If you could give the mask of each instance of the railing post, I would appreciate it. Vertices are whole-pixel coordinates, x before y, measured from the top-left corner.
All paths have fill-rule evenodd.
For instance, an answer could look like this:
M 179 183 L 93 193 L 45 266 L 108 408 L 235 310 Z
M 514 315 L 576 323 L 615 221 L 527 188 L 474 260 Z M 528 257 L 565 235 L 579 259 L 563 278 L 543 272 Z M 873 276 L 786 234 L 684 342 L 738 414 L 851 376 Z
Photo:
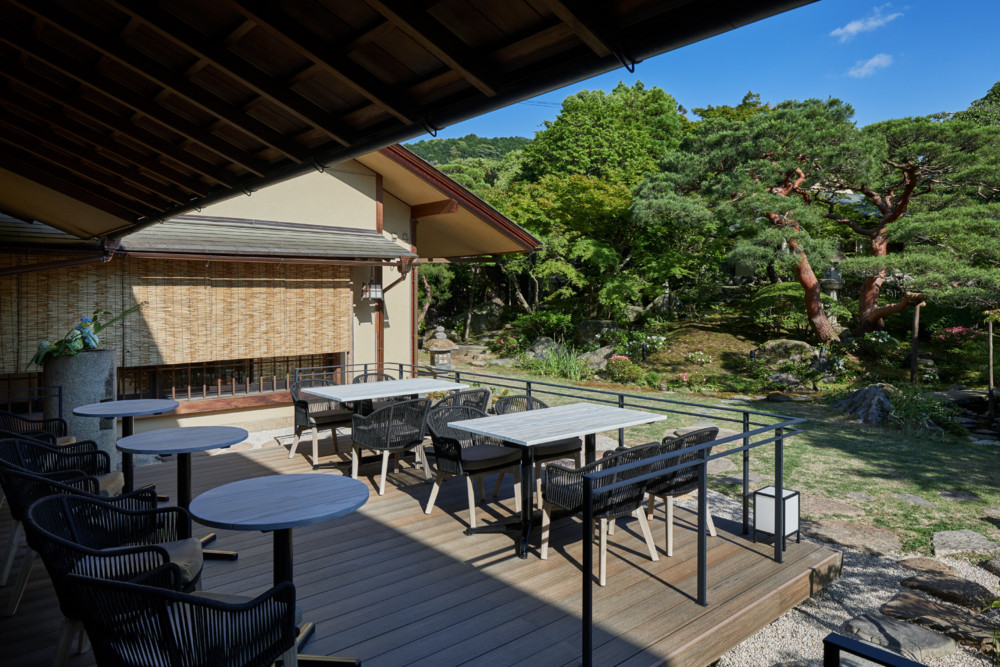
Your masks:
M 775 428 L 775 506 L 774 510 L 775 524 L 775 560 L 779 563 L 783 563 L 783 551 L 785 536 L 783 481 L 783 427 Z
M 525 388 L 526 395 L 530 397 L 532 392 L 531 382 L 526 380 L 525 384 L 526 390 Z
M 583 576 L 582 605 L 582 666 L 587 667 L 592 666 L 593 636 L 593 531 L 593 481 L 584 475 L 583 480 L 583 537 L 582 542 L 583 546 L 582 569 Z
M 747 434 L 749 430 L 749 413 L 744 411 L 742 416 L 743 422 L 743 431 L 744 435 L 743 440 L 742 464 L 743 468 L 742 481 L 743 486 L 742 495 L 742 513 L 743 535 L 749 535 L 749 505 L 750 501 L 749 478 L 749 464 L 750 460 L 749 449 L 750 440 Z
M 618 433 L 619 447 L 625 447 L 624 428 L 619 428 Z M 618 407 L 623 409 L 625 406 L 625 399 L 624 394 L 620 393 L 618 395 Z
M 704 448 L 699 452 L 701 461 L 698 468 L 698 555 L 697 559 L 698 573 L 698 603 L 702 606 L 707 606 L 707 539 L 706 535 L 708 511 L 707 504 L 707 467 L 708 449 Z

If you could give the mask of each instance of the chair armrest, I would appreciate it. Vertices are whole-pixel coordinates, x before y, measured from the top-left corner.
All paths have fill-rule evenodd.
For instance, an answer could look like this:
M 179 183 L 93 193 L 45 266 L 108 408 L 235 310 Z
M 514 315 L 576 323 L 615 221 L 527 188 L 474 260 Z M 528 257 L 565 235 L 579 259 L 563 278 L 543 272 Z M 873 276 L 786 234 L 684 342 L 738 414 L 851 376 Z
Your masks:
M 165 507 L 148 510 L 134 510 L 116 506 L 102 498 L 99 502 L 107 507 L 93 522 L 98 524 L 95 530 L 100 530 L 106 545 L 151 545 L 190 538 L 192 525 L 190 515 L 185 509 L 178 507 Z
M 158 506 L 158 495 L 154 486 L 151 486 L 136 490 L 131 493 L 101 499 L 108 503 L 124 509 L 136 511 L 155 510 Z M 98 492 L 93 492 L 96 496 Z
M 32 430 L 30 431 L 21 432 L 20 435 L 34 439 L 50 445 L 56 445 L 57 440 L 57 436 L 45 430 Z
M 177 591 L 181 590 L 181 571 L 177 564 L 170 562 L 148 571 L 140 573 L 128 580 L 128 582 L 143 585 Z
M 60 452 L 75 453 L 85 453 L 89 452 L 100 451 L 96 443 L 90 440 L 84 440 L 58 447 Z
M 107 452 L 98 450 L 92 451 L 68 452 L 63 448 L 59 448 L 53 459 L 55 464 L 51 472 L 71 470 L 83 470 L 87 475 L 98 476 L 110 473 L 110 457 Z

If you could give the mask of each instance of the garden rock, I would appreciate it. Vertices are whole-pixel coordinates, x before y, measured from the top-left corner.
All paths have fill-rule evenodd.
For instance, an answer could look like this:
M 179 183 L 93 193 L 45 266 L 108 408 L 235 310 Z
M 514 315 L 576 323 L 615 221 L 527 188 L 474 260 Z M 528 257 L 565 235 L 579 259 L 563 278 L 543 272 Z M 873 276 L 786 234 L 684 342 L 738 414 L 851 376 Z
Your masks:
M 898 537 L 889 530 L 871 526 L 867 526 L 836 519 L 820 519 L 801 521 L 802 534 L 813 539 L 854 549 L 860 552 L 879 555 L 897 552 L 902 548 Z
M 891 493 L 890 495 L 896 498 L 913 505 L 928 507 L 934 507 L 933 503 L 919 496 L 911 494 L 901 494 Z
M 561 345 L 555 342 L 552 338 L 542 336 L 535 339 L 531 346 L 527 349 L 525 353 L 529 358 L 542 359 L 550 352 L 565 352 L 565 348 Z
M 946 574 L 954 576 L 958 576 L 958 571 L 954 568 L 937 560 L 925 557 L 913 557 L 898 561 L 898 564 L 909 569 L 921 572 Z
M 857 417 L 859 423 L 874 424 L 880 424 L 886 421 L 893 408 L 888 394 L 896 389 L 889 384 L 879 383 L 852 392 L 847 398 L 834 403 L 830 406 Z
M 706 469 L 708 474 L 718 474 L 735 470 L 737 465 L 727 458 L 720 458 L 718 459 L 714 459 L 708 462 Z
M 795 355 L 802 359 L 812 358 L 815 354 L 813 347 L 807 342 L 787 339 L 776 339 L 764 343 L 757 353 L 769 362 L 782 361 L 786 360 Z
M 592 351 L 580 354 L 577 358 L 587 364 L 590 369 L 595 370 L 602 370 L 606 367 L 608 359 L 614 354 L 614 347 L 609 345 Z
M 922 661 L 930 657 L 943 657 L 957 652 L 956 642 L 948 636 L 921 626 L 905 622 L 880 614 L 865 614 L 848 620 L 845 626 L 846 631 L 869 643 L 876 645 L 916 661 Z
M 996 507 L 988 507 L 983 509 L 983 515 L 989 518 L 1000 519 L 1000 508 Z
M 578 342 L 585 345 L 600 344 L 602 338 L 605 338 L 607 333 L 619 329 L 614 320 L 584 320 L 577 325 L 575 331 L 575 337 Z
M 502 358 L 498 359 L 493 359 L 488 362 L 492 366 L 496 366 L 507 367 L 512 366 L 516 363 L 517 359 L 507 358 Z
M 766 400 L 770 402 L 790 402 L 792 399 L 792 397 L 788 395 L 778 391 L 772 391 L 767 394 Z
M 1000 557 L 994 558 L 982 564 L 982 567 L 991 573 L 995 575 L 1000 576 Z
M 969 529 L 938 532 L 934 534 L 932 540 L 935 556 L 942 556 L 960 553 L 973 553 L 987 555 L 1000 554 L 1000 543 L 994 542 L 977 532 Z
M 876 499 L 872 496 L 864 492 L 847 492 L 847 497 L 865 502 L 870 502 Z
M 881 608 L 881 613 L 903 620 L 910 621 L 944 633 L 960 643 L 982 650 L 992 645 L 994 628 L 991 621 L 961 608 L 934 601 L 912 592 L 907 591 L 898 594 Z
M 901 586 L 922 591 L 942 600 L 963 606 L 979 613 L 994 597 L 990 590 L 980 584 L 950 574 L 925 572 L 901 581 Z
M 772 384 L 785 387 L 797 387 L 802 384 L 801 380 L 792 373 L 776 372 L 771 374 L 769 379 Z

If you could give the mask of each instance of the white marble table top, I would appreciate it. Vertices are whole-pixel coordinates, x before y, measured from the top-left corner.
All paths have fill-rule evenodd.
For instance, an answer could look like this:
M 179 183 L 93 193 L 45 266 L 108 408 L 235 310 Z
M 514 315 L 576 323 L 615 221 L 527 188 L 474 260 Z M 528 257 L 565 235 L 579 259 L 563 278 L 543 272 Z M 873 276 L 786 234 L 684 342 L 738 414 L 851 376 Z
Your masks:
M 590 403 L 575 403 L 552 407 L 467 420 L 463 420 L 447 423 L 450 427 L 497 438 L 514 445 L 529 446 L 549 443 L 558 439 L 583 436 L 616 429 L 659 421 L 666 419 L 666 414 L 648 412 Z
M 153 430 L 125 437 L 118 440 L 116 446 L 120 451 L 136 454 L 177 454 L 197 452 L 226 447 L 245 441 L 249 436 L 248 431 L 239 427 L 225 426 L 190 426 Z
M 468 388 L 466 384 L 426 377 L 417 377 L 408 379 L 315 387 L 301 388 L 301 392 L 341 402 L 349 402 L 442 391 L 458 390 Z
M 348 514 L 365 504 L 369 496 L 369 487 L 363 482 L 339 475 L 317 473 L 303 474 L 271 475 L 237 481 L 206 491 L 191 501 L 189 511 L 198 522 L 212 527 L 236 530 L 279 530 L 314 524 Z
M 88 404 L 73 409 L 73 414 L 81 416 L 107 418 L 135 416 L 153 414 L 172 411 L 180 405 L 177 401 L 170 399 L 128 399 L 124 400 L 111 401 Z

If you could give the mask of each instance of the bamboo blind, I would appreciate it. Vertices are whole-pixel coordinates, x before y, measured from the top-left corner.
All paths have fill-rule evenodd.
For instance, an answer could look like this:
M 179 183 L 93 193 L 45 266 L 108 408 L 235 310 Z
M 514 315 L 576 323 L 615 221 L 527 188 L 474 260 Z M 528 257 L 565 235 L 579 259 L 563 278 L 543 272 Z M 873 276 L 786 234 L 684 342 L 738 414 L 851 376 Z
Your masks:
M 324 265 L 293 265 L 116 258 L 112 262 L 0 277 L 0 373 L 25 372 L 39 341 L 58 339 L 99 306 L 116 314 L 137 302 L 146 302 L 141 311 L 102 332 L 102 346 L 119 349 L 121 366 L 141 366 L 340 352 L 350 350 L 351 308 L 350 273 L 348 267 Z M 12 266 L 32 262 L 23 256 L 3 255 L 0 266 Z

